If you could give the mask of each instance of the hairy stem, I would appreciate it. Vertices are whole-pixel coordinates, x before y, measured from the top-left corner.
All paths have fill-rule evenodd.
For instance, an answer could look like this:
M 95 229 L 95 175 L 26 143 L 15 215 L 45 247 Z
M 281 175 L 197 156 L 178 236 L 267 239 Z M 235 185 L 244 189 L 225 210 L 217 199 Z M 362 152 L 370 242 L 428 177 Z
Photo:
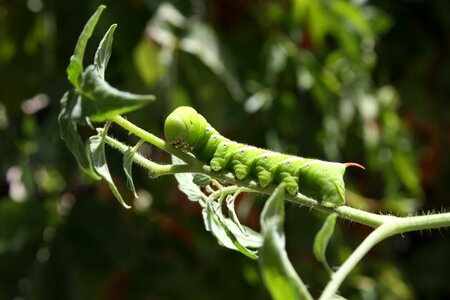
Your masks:
M 379 242 L 393 235 L 406 232 L 420 230 L 437 228 L 450 226 L 450 213 L 443 213 L 441 214 L 437 214 L 420 216 L 400 217 L 390 217 L 389 219 L 385 219 L 383 224 L 374 230 L 358 247 L 347 259 L 337 272 L 333 274 L 332 279 L 328 284 L 320 298 L 322 300 L 331 299 L 343 281 L 370 249 Z
M 149 170 L 154 177 L 177 173 L 201 173 L 224 182 L 241 187 L 246 188 L 245 192 L 254 192 L 271 195 L 276 186 L 270 186 L 263 188 L 256 182 L 250 179 L 239 180 L 230 172 L 215 172 L 209 166 L 199 163 L 194 157 L 188 156 L 196 161 L 189 165 L 161 165 L 146 159 L 137 153 L 132 157 L 135 162 Z M 328 214 L 335 212 L 342 218 L 353 221 L 373 227 L 378 227 L 385 221 L 383 220 L 396 217 L 388 216 L 384 216 L 360 210 L 346 206 L 342 206 L 334 209 L 321 206 L 318 201 L 303 195 L 299 194 L 295 196 L 285 195 L 288 201 L 316 209 Z M 110 137 L 106 137 L 106 142 L 123 153 L 128 149 L 128 146 Z M 153 136 L 157 142 L 156 146 L 164 150 L 160 139 Z M 154 139 L 145 139 L 151 144 Z M 163 141 L 165 146 L 170 146 Z M 185 155 L 188 154 L 181 152 Z
M 319 299 L 322 300 L 332 299 L 340 285 L 347 276 L 354 268 L 370 249 L 375 245 L 381 241 L 394 233 L 393 228 L 391 224 L 386 223 L 382 225 L 376 229 L 370 234 L 367 237 L 350 256 L 332 277 L 331 282 L 330 280 Z
M 391 223 L 396 224 L 397 231 L 396 233 L 450 226 L 450 213 L 436 214 L 420 216 L 398 217 L 387 215 L 382 215 L 365 211 L 347 206 L 342 206 L 335 208 L 329 208 L 321 206 L 319 202 L 311 198 L 301 194 L 297 194 L 296 196 L 286 195 L 286 200 L 318 210 L 328 214 L 335 212 L 342 218 L 376 228 L 384 224 Z M 124 127 L 150 143 L 156 142 L 154 145 L 176 156 L 181 153 L 181 159 L 192 162 L 188 165 L 161 165 L 146 159 L 136 152 L 132 160 L 152 172 L 155 177 L 158 176 L 179 173 L 201 173 L 231 185 L 245 188 L 247 192 L 255 192 L 270 195 L 273 193 L 275 186 L 270 186 L 263 188 L 256 182 L 250 179 L 239 180 L 230 172 L 225 171 L 217 172 L 213 171 L 210 167 L 199 162 L 196 158 L 185 153 L 169 145 L 162 140 L 150 134 L 151 138 L 144 139 L 142 135 L 135 133 L 135 127 Z M 110 137 L 106 137 L 106 142 L 123 153 L 128 149 L 128 146 Z M 124 124 L 128 123 L 134 125 L 125 120 Z
M 335 208 L 328 208 L 320 205 L 318 201 L 298 193 L 296 196 L 286 195 L 286 200 L 318 210 L 328 214 L 335 212 L 342 218 L 376 228 L 347 259 L 337 272 L 333 274 L 332 279 L 326 287 L 320 299 L 331 299 L 336 293 L 340 285 L 350 272 L 373 246 L 392 235 L 405 232 L 450 226 L 450 213 L 435 214 L 420 216 L 398 217 L 373 213 L 346 206 L 342 206 Z M 243 188 L 245 192 L 254 192 L 271 195 L 275 188 L 274 186 L 262 187 L 252 179 L 239 180 L 230 172 L 225 171 L 215 172 L 207 165 L 200 162 L 194 157 L 168 144 L 161 139 L 144 131 L 121 117 L 116 117 L 112 120 L 137 136 L 165 151 L 189 163 L 185 165 L 161 165 L 147 159 L 136 153 L 133 157 L 133 161 L 149 170 L 154 177 L 171 174 L 182 173 L 202 173 L 231 186 L 222 187 L 217 193 L 227 192 L 231 193 Z M 128 146 L 112 138 L 107 136 L 106 142 L 123 153 L 127 150 Z
M 413 216 L 398 218 L 398 222 L 395 223 L 396 227 L 396 233 L 402 233 L 412 231 L 445 227 L 450 227 L 450 213 L 439 213 L 437 214 L 432 214 L 420 216 Z
M 167 143 L 163 140 L 152 134 L 135 125 L 119 115 L 112 117 L 112 121 L 119 125 L 131 133 L 139 137 L 149 143 L 161 149 L 162 150 L 178 157 L 187 163 L 191 165 L 197 165 L 198 161 L 192 156 L 186 153 L 181 150 L 174 147 Z
M 133 154 L 133 161 L 146 169 L 150 172 L 151 177 L 155 177 L 165 175 L 180 173 L 188 173 L 192 172 L 192 167 L 188 165 L 162 165 L 151 161 L 145 158 L 138 153 Z M 113 147 L 119 150 L 120 152 L 125 153 L 129 146 L 126 145 L 106 135 L 105 139 L 108 144 Z

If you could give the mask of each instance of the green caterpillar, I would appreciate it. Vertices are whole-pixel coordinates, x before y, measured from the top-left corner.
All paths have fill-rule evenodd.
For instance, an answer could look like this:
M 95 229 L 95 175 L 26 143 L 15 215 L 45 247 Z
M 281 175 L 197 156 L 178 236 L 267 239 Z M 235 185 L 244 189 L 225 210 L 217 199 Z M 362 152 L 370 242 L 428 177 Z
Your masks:
M 202 115 L 198 114 L 196 110 L 190 107 L 179 107 L 167 117 L 164 128 L 165 136 L 169 143 L 176 147 L 192 153 L 201 161 L 210 165 L 213 171 L 227 170 L 233 172 L 237 179 L 242 180 L 248 177 L 257 181 L 261 187 L 265 187 L 272 183 L 276 184 L 285 183 L 286 192 L 294 196 L 299 192 L 320 201 L 325 207 L 334 207 L 345 204 L 345 187 L 343 176 L 347 167 L 356 166 L 365 169 L 361 165 L 354 163 L 337 163 L 299 157 L 275 152 L 235 142 L 220 135 L 206 120 Z

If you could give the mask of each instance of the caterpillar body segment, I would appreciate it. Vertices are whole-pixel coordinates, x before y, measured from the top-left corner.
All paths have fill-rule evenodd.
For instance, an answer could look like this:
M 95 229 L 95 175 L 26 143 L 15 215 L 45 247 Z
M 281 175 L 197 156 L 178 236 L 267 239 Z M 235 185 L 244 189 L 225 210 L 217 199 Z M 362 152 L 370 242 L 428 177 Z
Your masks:
M 238 143 L 230 141 L 224 141 L 226 142 L 221 142 L 216 149 L 210 162 L 210 164 L 211 168 L 215 171 L 220 171 L 221 169 L 226 168 L 233 156 L 238 153 L 239 149 L 247 147 L 245 145 Z
M 251 168 L 255 159 L 256 159 L 257 155 L 263 153 L 265 149 L 261 149 L 251 146 L 245 146 L 235 151 L 230 160 L 230 166 L 235 174 L 237 179 L 242 180 L 250 175 Z
M 324 206 L 333 207 L 333 203 L 340 202 L 345 199 L 345 186 L 343 178 L 346 168 L 345 164 L 316 160 L 312 160 L 301 167 L 298 174 L 299 185 L 302 187 L 300 192 L 322 202 Z
M 199 160 L 210 165 L 213 171 L 227 170 L 234 173 L 238 180 L 249 178 L 257 181 L 261 187 L 266 187 L 272 183 L 277 184 L 284 183 L 286 191 L 291 195 L 295 195 L 299 192 L 317 200 L 327 207 L 334 207 L 345 204 L 345 187 L 343 176 L 347 167 L 351 166 L 364 167 L 355 163 L 337 163 L 293 156 L 234 142 L 220 135 L 206 120 L 191 107 L 179 107 L 167 117 L 164 128 L 166 139 L 174 146 L 194 154 Z
M 277 171 L 282 161 L 289 157 L 288 155 L 274 152 L 265 149 L 265 152 L 255 157 L 255 159 L 251 168 L 252 173 L 256 179 L 257 177 L 259 184 L 260 182 L 261 187 L 266 187 L 273 182 L 280 183 L 275 181 Z
M 208 139 L 202 148 L 197 151 L 193 151 L 193 154 L 199 159 L 204 162 L 205 162 L 209 163 L 210 161 L 213 157 L 217 149 L 222 142 L 229 142 L 230 140 L 224 137 L 217 133 L 215 133 L 211 135 L 205 135 L 205 139 L 208 138 Z
M 298 174 L 302 165 L 311 160 L 305 158 L 292 156 L 282 161 L 279 165 L 277 169 L 276 176 L 276 182 L 284 182 L 286 191 L 291 195 L 296 195 L 299 191 L 299 187 L 300 189 L 299 183 Z

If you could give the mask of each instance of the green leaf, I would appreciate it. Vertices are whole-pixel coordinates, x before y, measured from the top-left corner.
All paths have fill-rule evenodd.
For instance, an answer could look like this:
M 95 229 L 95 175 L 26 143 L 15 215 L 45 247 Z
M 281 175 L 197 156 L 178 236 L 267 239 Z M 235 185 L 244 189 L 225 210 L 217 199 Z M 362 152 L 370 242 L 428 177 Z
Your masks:
M 201 190 L 199 186 L 194 183 L 194 175 L 189 173 L 180 173 L 175 175 L 180 191 L 187 195 L 188 199 L 192 201 L 199 202 L 203 207 L 202 214 L 206 230 L 213 233 L 213 234 L 221 245 L 230 249 L 238 251 L 253 259 L 258 259 L 257 251 L 248 248 L 258 249 L 262 243 L 262 239 L 260 234 L 245 226 L 241 229 L 231 220 L 223 216 L 221 209 L 220 204 L 213 200 L 209 199 L 207 205 L 203 202 L 208 198 Z M 184 164 L 184 162 L 175 156 L 172 156 L 172 164 Z M 248 235 L 244 235 L 241 230 L 245 231 Z M 203 176 L 197 176 L 197 181 Z
M 69 65 L 67 69 L 67 73 L 69 80 L 77 89 L 80 85 L 80 76 L 83 71 L 83 61 L 85 49 L 88 41 L 92 34 L 101 15 L 101 14 L 106 7 L 105 5 L 100 5 L 95 12 L 87 22 L 85 26 L 78 39 L 77 43 L 75 47 L 73 56 L 71 57 Z
M 227 196 L 226 201 L 226 203 L 229 214 L 230 219 L 244 235 L 247 235 L 246 229 L 243 227 L 239 220 L 235 211 L 235 205 L 234 205 L 237 194 L 236 194 L 232 196 Z
M 94 66 L 90 64 L 82 75 L 81 90 L 83 97 L 82 110 L 84 116 L 88 117 L 93 121 L 100 122 L 121 114 L 127 113 L 140 108 L 151 101 L 155 99 L 153 95 L 140 95 L 127 92 L 121 91 L 109 85 Z
M 76 158 L 78 163 L 83 170 L 93 179 L 100 180 L 100 178 L 95 172 L 92 166 L 92 163 L 89 156 L 88 157 L 86 146 L 82 140 L 77 130 L 77 126 L 75 122 L 70 118 L 70 113 L 73 109 L 76 104 L 78 96 L 74 91 L 68 91 L 62 96 L 61 103 L 62 107 L 61 112 L 58 118 L 60 129 L 60 136 L 65 142 L 68 148 Z
M 147 86 L 152 86 L 156 85 L 158 81 L 166 77 L 169 70 L 168 66 L 164 62 L 159 59 L 161 55 L 159 51 L 160 49 L 158 45 L 152 40 L 147 37 L 143 37 L 134 49 L 133 54 L 134 67 L 142 80 Z
M 326 12 L 323 8 L 321 2 L 317 1 L 312 1 L 310 5 L 309 16 L 308 22 L 310 27 L 310 31 L 312 42 L 316 45 L 321 46 L 324 42 L 325 37 L 330 27 L 330 22 Z
M 248 236 L 243 235 L 237 226 L 230 219 L 226 218 L 222 215 L 220 204 L 216 202 L 210 201 L 205 209 L 206 211 L 203 215 L 206 228 L 210 230 L 217 239 L 220 245 L 230 249 L 238 251 L 252 259 L 258 259 L 257 251 L 248 248 L 257 248 L 262 245 L 260 235 L 248 228 L 249 234 Z
M 90 141 L 89 146 L 91 158 L 95 170 L 100 177 L 107 182 L 111 190 L 119 202 L 127 209 L 132 208 L 127 204 L 125 203 L 120 193 L 115 185 L 111 176 L 109 170 L 106 160 L 105 151 L 105 136 L 107 131 L 105 127 L 105 129 L 101 130 L 98 135 L 91 136 L 89 140 Z
M 68 77 L 69 81 L 77 88 L 79 88 L 80 84 L 81 75 L 83 71 L 83 67 L 79 60 L 73 55 L 74 56 L 71 56 L 69 64 L 66 70 Z
M 127 178 L 127 186 L 132 192 L 135 198 L 139 198 L 136 192 L 133 180 L 132 175 L 133 157 L 137 150 L 133 147 L 129 147 L 124 154 L 123 161 L 123 167 L 125 174 Z
M 337 216 L 336 212 L 328 216 L 324 222 L 322 227 L 318 233 L 315 238 L 313 250 L 315 256 L 318 261 L 322 262 L 330 274 L 332 274 L 332 271 L 329 266 L 326 259 L 326 249 L 330 239 L 334 231 Z
M 225 85 L 234 99 L 239 100 L 244 97 L 244 93 L 237 79 L 228 67 L 230 63 L 227 58 L 222 52 L 223 47 L 220 43 L 215 33 L 211 27 L 204 23 L 199 21 L 192 21 L 187 23 L 187 33 L 179 42 L 179 48 L 185 52 L 190 54 L 196 57 L 218 77 Z
M 263 244 L 260 250 L 260 266 L 266 287 L 267 287 L 273 299 L 287 300 L 292 299 L 312 299 L 312 298 L 290 262 L 285 249 L 285 239 L 283 226 L 284 222 L 284 199 L 285 189 L 283 184 L 280 184 L 271 195 L 265 205 L 261 215 L 261 225 L 263 237 Z
M 209 176 L 203 174 L 197 173 L 198 174 L 194 174 L 193 178 L 193 182 L 197 185 L 201 187 L 205 187 L 210 183 L 211 179 Z
M 113 24 L 106 33 L 100 43 L 95 54 L 94 60 L 94 64 L 97 69 L 99 73 L 101 78 L 104 78 L 104 74 L 110 58 L 114 32 L 117 26 L 117 24 Z
M 227 226 L 234 235 L 243 246 L 247 248 L 252 248 L 257 249 L 261 247 L 263 242 L 261 234 L 248 227 L 244 225 L 241 225 L 246 233 L 247 234 L 243 234 L 242 230 L 230 219 L 228 218 L 224 218 L 224 221 Z
M 348 35 L 354 31 L 364 38 L 370 38 L 374 35 L 370 27 L 370 24 L 363 12 L 358 6 L 353 3 L 344 1 L 334 1 L 332 5 L 333 12 L 337 17 L 341 24 L 346 25 Z
M 177 45 L 178 49 L 195 57 L 209 69 L 222 81 L 234 99 L 239 100 L 244 97 L 244 93 L 236 77 L 229 68 L 230 64 L 227 57 L 222 51 L 223 47 L 220 43 L 216 34 L 210 26 L 203 22 L 186 18 L 173 4 L 163 3 L 159 7 L 151 21 L 150 26 L 150 33 L 152 38 L 166 49 L 172 51 L 174 45 Z
M 111 26 L 104 36 L 97 49 L 94 60 L 94 65 L 90 65 L 83 72 L 83 59 L 86 46 L 101 15 L 106 6 L 101 5 L 87 22 L 78 40 L 67 70 L 69 81 L 75 86 L 78 93 L 76 99 L 73 104 L 67 112 L 68 118 L 78 122 L 83 122 L 91 120 L 99 122 L 104 121 L 114 116 L 136 110 L 155 98 L 151 95 L 139 95 L 121 91 L 109 85 L 104 79 L 104 75 L 106 67 L 110 58 L 114 32 L 117 25 L 115 24 Z
M 200 200 L 205 199 L 207 198 L 197 185 L 193 183 L 194 175 L 190 173 L 178 173 L 174 175 L 178 183 L 178 187 L 180 191 L 184 193 L 188 198 L 191 201 L 196 202 Z M 172 156 L 172 163 L 175 164 L 184 164 L 186 163 L 175 156 Z

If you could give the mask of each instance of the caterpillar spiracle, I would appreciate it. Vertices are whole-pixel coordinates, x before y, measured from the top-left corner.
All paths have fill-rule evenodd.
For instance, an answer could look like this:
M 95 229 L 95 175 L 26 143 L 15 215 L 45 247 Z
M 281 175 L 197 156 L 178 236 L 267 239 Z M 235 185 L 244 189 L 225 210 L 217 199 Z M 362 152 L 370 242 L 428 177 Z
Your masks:
M 238 180 L 249 178 L 255 180 L 262 187 L 266 187 L 270 184 L 284 183 L 286 192 L 292 195 L 302 194 L 320 201 L 323 206 L 334 207 L 345 204 L 345 187 L 343 176 L 347 167 L 354 166 L 364 169 L 361 165 L 354 163 L 343 163 L 331 162 L 279 153 L 235 142 L 223 136 L 208 123 L 204 117 L 191 107 L 183 106 L 173 111 L 166 119 L 164 127 L 165 136 L 168 142 L 176 147 L 193 154 L 199 160 L 209 165 L 213 171 L 227 170 L 233 173 Z

